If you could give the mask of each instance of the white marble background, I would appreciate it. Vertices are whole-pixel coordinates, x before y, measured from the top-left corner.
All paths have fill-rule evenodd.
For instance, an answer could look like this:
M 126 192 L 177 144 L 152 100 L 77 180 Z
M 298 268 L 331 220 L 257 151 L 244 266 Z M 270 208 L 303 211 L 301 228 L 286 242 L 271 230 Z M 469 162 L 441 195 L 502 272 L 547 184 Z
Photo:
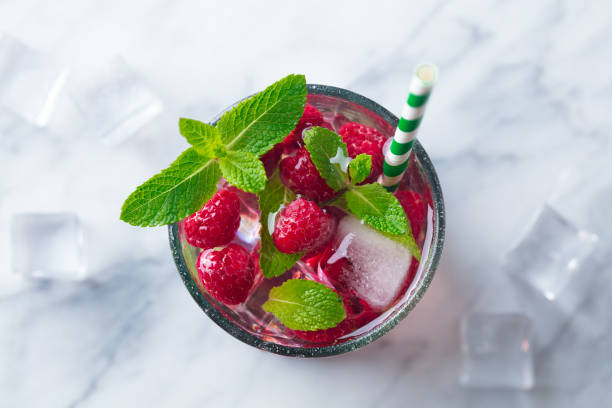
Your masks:
M 2 133 L 0 147 L 0 403 L 1 407 L 106 407 L 111 406 L 214 407 L 270 406 L 471 407 L 560 407 L 612 405 L 612 295 L 611 243 L 612 156 L 612 7 L 608 1 L 417 1 L 273 2 L 191 1 L 0 0 L 0 30 L 86 73 L 120 54 L 161 98 L 166 109 L 160 117 L 124 143 L 110 147 L 91 135 L 56 132 L 15 140 Z M 176 129 L 178 115 L 207 119 L 239 98 L 256 91 L 290 72 L 305 73 L 309 82 L 330 84 L 355 90 L 398 112 L 413 65 L 422 61 L 435 61 L 442 73 L 421 130 L 421 140 L 437 167 L 447 205 L 447 240 L 441 266 L 423 302 L 393 332 L 359 351 L 328 359 L 298 360 L 263 353 L 233 339 L 205 317 L 184 289 L 169 255 L 165 228 L 142 230 L 118 222 L 120 204 L 133 187 L 174 159 L 185 146 Z M 535 388 L 530 391 L 480 391 L 462 388 L 457 381 L 461 363 L 459 328 L 461 317 L 469 311 L 517 311 L 526 308 L 501 268 L 503 255 L 514 245 L 544 202 L 553 201 L 572 221 L 601 235 L 596 280 L 576 309 L 560 323 L 549 344 L 535 348 Z M 23 281 L 10 273 L 8 236 L 10 216 L 15 211 L 76 211 L 84 222 L 90 278 L 81 283 Z M 528 312 L 538 317 L 542 310 L 535 306 Z

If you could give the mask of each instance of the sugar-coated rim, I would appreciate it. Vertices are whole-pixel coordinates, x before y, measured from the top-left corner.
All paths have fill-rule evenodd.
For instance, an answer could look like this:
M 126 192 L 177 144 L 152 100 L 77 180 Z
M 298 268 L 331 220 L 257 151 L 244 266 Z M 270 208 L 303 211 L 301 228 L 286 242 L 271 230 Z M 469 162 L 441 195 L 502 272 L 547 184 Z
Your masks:
M 284 356 L 301 357 L 324 357 L 342 354 L 364 346 L 381 337 L 394 327 L 411 311 L 424 295 L 432 280 L 440 259 L 443 247 L 445 230 L 445 216 L 442 192 L 436 172 L 430 159 L 417 139 L 412 149 L 422 166 L 426 178 L 431 190 L 434 203 L 434 227 L 432 245 L 424 269 L 424 275 L 412 299 L 391 315 L 388 320 L 364 334 L 342 343 L 321 347 L 293 347 L 265 341 L 237 326 L 212 305 L 200 291 L 193 279 L 187 266 L 182 250 L 179 234 L 179 224 L 175 223 L 168 226 L 170 247 L 179 273 L 187 289 L 196 302 L 207 315 L 220 327 L 239 340 L 256 348 Z M 389 111 L 375 102 L 363 96 L 342 88 L 324 85 L 307 84 L 308 93 L 337 97 L 352 102 L 368 109 L 379 116 L 395 128 L 399 119 Z M 222 113 L 210 123 L 215 125 Z

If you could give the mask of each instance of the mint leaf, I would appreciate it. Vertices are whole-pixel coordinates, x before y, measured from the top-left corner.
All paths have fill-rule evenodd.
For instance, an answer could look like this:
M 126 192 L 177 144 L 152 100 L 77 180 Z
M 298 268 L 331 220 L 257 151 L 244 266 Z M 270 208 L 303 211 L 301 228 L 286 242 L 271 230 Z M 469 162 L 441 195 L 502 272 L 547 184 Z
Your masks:
M 303 254 L 299 253 L 295 254 L 288 254 L 282 253 L 276 248 L 271 235 L 268 230 L 267 222 L 269 213 L 262 213 L 262 224 L 260 232 L 260 243 L 261 247 L 259 255 L 259 260 L 260 268 L 265 278 L 269 278 L 281 275 L 293 267 Z
M 275 287 L 270 290 L 269 300 L 264 303 L 263 310 L 272 313 L 288 328 L 294 330 L 312 331 L 326 329 L 336 326 L 345 319 L 346 314 L 341 297 L 328 287 L 320 283 L 312 281 L 299 279 L 292 279 L 285 282 L 279 287 Z
M 269 278 L 281 275 L 295 265 L 303 254 L 286 254 L 282 253 L 276 248 L 269 230 L 269 221 L 273 221 L 276 212 L 280 209 L 281 205 L 286 205 L 295 199 L 295 195 L 292 191 L 285 187 L 280 179 L 278 169 L 277 169 L 267 182 L 263 191 L 259 193 L 259 206 L 261 211 L 260 220 L 261 224 L 260 235 L 260 250 L 259 263 L 264 277 Z
M 334 206 L 342 210 L 347 213 L 349 212 L 347 203 L 346 202 L 345 194 L 342 194 L 335 197 L 335 198 L 330 201 L 326 203 L 327 205 Z
M 122 207 L 120 218 L 124 221 L 137 226 L 157 226 L 172 223 L 180 220 L 200 209 L 205 202 L 215 193 L 217 183 L 221 175 L 218 165 L 215 160 L 199 155 L 194 148 L 189 148 L 178 157 L 170 166 L 141 185 L 127 198 Z
M 267 181 L 264 190 L 258 194 L 259 202 L 259 207 L 261 211 L 270 213 L 278 211 L 282 204 L 286 205 L 293 201 L 296 197 L 295 193 L 289 189 L 285 187 L 280 178 L 278 169 L 277 168 Z
M 214 127 L 208 124 L 193 119 L 179 118 L 179 131 L 195 149 L 200 154 L 207 157 L 212 158 L 222 157 L 225 153 L 225 149 L 221 142 L 221 136 L 218 130 Z
M 407 219 L 404 211 L 398 200 L 390 193 L 385 190 L 383 186 L 377 183 L 351 187 L 345 194 L 346 203 L 350 212 L 359 218 L 363 219 L 365 223 L 382 232 L 396 235 L 400 235 L 405 233 L 407 229 Z
M 319 127 L 314 127 L 304 132 L 304 138 L 305 146 L 309 153 L 312 160 L 320 174 L 329 186 L 336 191 L 345 188 L 348 181 L 347 169 L 350 159 L 348 156 L 346 144 L 342 140 L 340 136 L 327 128 Z
M 289 75 L 268 87 L 263 91 L 240 103 L 230 111 L 225 113 L 216 125 L 222 137 L 222 142 L 228 150 L 246 151 L 259 156 L 271 149 L 275 144 L 280 142 L 294 129 L 303 113 L 305 104 L 307 91 L 305 77 L 301 75 Z
M 219 158 L 219 164 L 223 177 L 232 185 L 245 191 L 255 193 L 263 190 L 266 182 L 266 175 L 264 167 L 261 161 L 253 153 L 243 152 L 228 151 L 225 157 Z
M 349 165 L 349 170 L 352 184 L 357 184 L 363 182 L 369 175 L 371 170 L 372 160 L 371 156 L 367 154 L 363 153 L 352 159 Z

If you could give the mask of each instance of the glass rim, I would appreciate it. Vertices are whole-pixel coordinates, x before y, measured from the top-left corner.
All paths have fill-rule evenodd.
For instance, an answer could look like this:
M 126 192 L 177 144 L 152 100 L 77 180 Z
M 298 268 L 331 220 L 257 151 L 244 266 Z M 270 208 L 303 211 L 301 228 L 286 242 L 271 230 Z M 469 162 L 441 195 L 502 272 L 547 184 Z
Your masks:
M 417 138 L 412 149 L 421 165 L 427 182 L 431 190 L 434 207 L 434 227 L 430 252 L 425 262 L 423 277 L 411 299 L 389 316 L 388 320 L 370 330 L 344 342 L 325 346 L 303 347 L 294 347 L 266 341 L 243 329 L 234 323 L 205 298 L 194 281 L 186 263 L 183 253 L 179 235 L 179 223 L 170 224 L 168 228 L 170 248 L 178 271 L 187 289 L 195 301 L 209 318 L 228 333 L 242 342 L 262 350 L 285 356 L 298 357 L 323 357 L 337 355 L 358 349 L 381 337 L 397 325 L 416 305 L 420 301 L 432 280 L 441 258 L 445 233 L 445 212 L 441 187 L 433 164 Z M 340 98 L 364 107 L 380 117 L 394 128 L 398 125 L 398 118 L 388 110 L 372 100 L 349 90 L 332 86 L 316 84 L 307 84 L 308 94 L 316 94 Z M 240 102 L 240 101 L 226 109 L 210 122 L 214 126 L 222 114 Z

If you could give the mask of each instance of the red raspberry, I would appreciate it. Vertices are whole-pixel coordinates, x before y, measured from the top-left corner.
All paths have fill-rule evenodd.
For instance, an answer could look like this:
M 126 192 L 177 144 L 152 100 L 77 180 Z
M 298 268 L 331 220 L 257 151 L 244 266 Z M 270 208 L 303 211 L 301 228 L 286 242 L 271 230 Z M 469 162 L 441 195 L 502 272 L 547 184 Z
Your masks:
M 261 160 L 264 166 L 267 176 L 270 177 L 279 161 L 283 152 L 283 147 L 282 143 L 277 144 L 270 150 L 262 156 L 261 155 Z
M 305 196 L 312 201 L 319 202 L 327 201 L 334 197 L 336 193 L 325 181 L 320 175 L 310 157 L 310 153 L 303 147 L 298 150 L 294 156 L 290 156 L 283 159 L 280 164 L 280 177 L 284 184 L 294 192 Z
M 395 192 L 395 195 L 404 209 L 408 218 L 415 239 L 418 239 L 422 229 L 425 217 L 425 207 L 421 196 L 416 192 L 409 190 Z
M 303 130 L 309 127 L 320 126 L 324 126 L 324 121 L 321 112 L 310 104 L 306 104 L 304 110 L 303 114 L 295 128 L 288 136 L 286 136 L 282 143 L 287 148 L 302 146 L 302 134 Z
M 302 198 L 298 198 L 281 210 L 276 219 L 273 235 L 274 242 L 279 251 L 283 253 L 291 253 L 308 252 L 322 247 L 327 244 L 335 232 L 336 226 L 335 218 L 325 212 L 320 208 L 315 203 Z
M 211 249 L 201 252 L 197 261 L 197 265 L 198 275 L 205 289 L 216 299 L 228 305 L 235 305 L 244 302 L 254 281 L 255 274 L 254 269 L 249 252 L 244 248 L 236 244 L 231 244 L 219 250 Z
M 387 139 L 381 132 L 371 127 L 355 122 L 348 122 L 343 124 L 338 133 L 347 145 L 348 152 L 349 156 L 353 158 L 360 154 L 365 153 L 372 156 L 372 169 L 370 174 L 363 183 L 370 183 L 375 182 L 382 171 L 383 161 L 383 146 Z
M 232 241 L 240 224 L 240 200 L 236 194 L 227 190 L 220 190 L 198 211 L 187 218 L 184 222 L 184 229 L 187 240 L 191 245 L 205 249 L 225 245 Z

